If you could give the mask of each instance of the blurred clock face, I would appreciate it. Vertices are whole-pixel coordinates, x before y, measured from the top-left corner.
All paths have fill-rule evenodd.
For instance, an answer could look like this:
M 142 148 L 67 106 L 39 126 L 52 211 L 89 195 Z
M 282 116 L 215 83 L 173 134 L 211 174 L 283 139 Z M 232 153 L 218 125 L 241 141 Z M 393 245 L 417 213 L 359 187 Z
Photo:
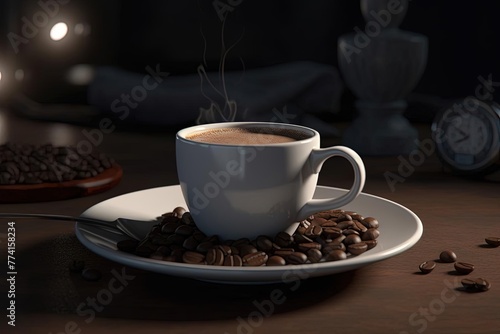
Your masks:
M 471 155 L 477 155 L 484 149 L 488 142 L 490 130 L 491 132 L 490 126 L 486 120 L 474 115 L 469 115 L 469 119 L 459 116 L 457 116 L 452 119 L 451 124 L 446 129 L 445 135 L 451 150 L 458 154 Z
M 470 171 L 478 170 L 490 164 L 494 156 L 498 155 L 500 130 L 500 119 L 491 108 L 479 106 L 473 110 L 468 110 L 464 108 L 457 108 L 455 104 L 454 107 L 446 110 L 440 115 L 433 125 L 433 132 L 439 134 L 439 140 L 437 140 L 437 146 L 440 156 L 450 165 L 457 170 Z

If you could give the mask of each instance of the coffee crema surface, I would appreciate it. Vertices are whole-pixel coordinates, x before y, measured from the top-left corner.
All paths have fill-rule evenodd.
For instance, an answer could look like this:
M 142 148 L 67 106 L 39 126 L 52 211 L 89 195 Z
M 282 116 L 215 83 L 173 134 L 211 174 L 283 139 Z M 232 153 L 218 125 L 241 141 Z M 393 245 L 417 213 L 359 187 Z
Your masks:
M 221 128 L 205 130 L 188 135 L 187 139 L 200 142 L 215 144 L 242 145 L 260 145 L 284 143 L 305 139 L 309 137 L 306 133 L 299 131 L 288 129 L 275 129 L 262 127 L 260 128 Z

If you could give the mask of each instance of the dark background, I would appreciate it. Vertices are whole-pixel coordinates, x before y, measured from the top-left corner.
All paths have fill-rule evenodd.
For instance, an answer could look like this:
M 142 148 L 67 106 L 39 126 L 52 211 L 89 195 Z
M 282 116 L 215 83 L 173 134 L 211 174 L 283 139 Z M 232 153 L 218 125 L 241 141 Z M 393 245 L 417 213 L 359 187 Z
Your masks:
M 20 33 L 23 15 L 28 18 L 41 9 L 37 1 L 0 1 L 0 69 L 3 73 L 4 83 L 0 86 L 4 98 L 14 91 L 21 91 L 39 102 L 56 102 L 85 103 L 85 87 L 72 87 L 62 84 L 62 74 L 68 65 L 82 63 L 113 65 L 135 71 L 144 71 L 145 66 L 158 63 L 173 75 L 195 72 L 198 65 L 205 62 L 208 70 L 217 71 L 221 54 L 221 40 L 225 41 L 227 47 L 234 46 L 227 58 L 226 70 L 240 70 L 299 60 L 308 60 L 337 66 L 337 39 L 342 34 L 352 32 L 354 27 L 365 27 L 357 0 L 302 0 L 280 1 L 247 0 L 234 7 L 227 17 L 224 29 L 211 0 L 120 1 L 74 0 L 60 6 L 55 22 L 62 19 L 71 22 L 88 22 L 92 30 L 90 36 L 74 38 L 69 46 L 48 45 L 42 38 L 42 32 L 25 45 L 21 45 L 19 53 L 14 53 L 6 34 L 10 32 Z M 500 29 L 496 19 L 500 10 L 500 2 L 495 0 L 471 1 L 452 1 L 412 0 L 401 28 L 427 36 L 429 40 L 429 56 L 426 70 L 414 92 L 437 98 L 461 98 L 474 94 L 479 75 L 500 81 Z M 14 68 L 25 68 L 26 77 L 22 85 L 5 85 Z M 348 106 L 354 98 L 346 90 L 345 102 Z

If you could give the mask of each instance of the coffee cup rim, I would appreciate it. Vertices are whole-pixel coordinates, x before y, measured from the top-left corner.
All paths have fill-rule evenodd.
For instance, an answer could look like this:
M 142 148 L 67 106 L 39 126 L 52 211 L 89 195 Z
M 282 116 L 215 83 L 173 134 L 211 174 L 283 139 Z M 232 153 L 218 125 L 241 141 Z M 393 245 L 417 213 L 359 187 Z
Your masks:
M 248 121 L 246 122 L 230 122 L 210 123 L 191 126 L 179 130 L 176 135 L 176 139 L 186 142 L 200 145 L 215 146 L 285 146 L 296 145 L 309 142 L 320 135 L 315 129 L 313 129 L 305 126 L 287 123 L 265 122 Z M 306 138 L 297 140 L 290 142 L 278 143 L 256 144 L 235 144 L 211 143 L 201 142 L 187 138 L 188 135 L 195 132 L 203 131 L 220 128 L 253 127 L 262 127 L 260 126 L 268 128 L 277 127 L 289 129 L 294 129 L 298 131 L 304 132 L 310 135 Z

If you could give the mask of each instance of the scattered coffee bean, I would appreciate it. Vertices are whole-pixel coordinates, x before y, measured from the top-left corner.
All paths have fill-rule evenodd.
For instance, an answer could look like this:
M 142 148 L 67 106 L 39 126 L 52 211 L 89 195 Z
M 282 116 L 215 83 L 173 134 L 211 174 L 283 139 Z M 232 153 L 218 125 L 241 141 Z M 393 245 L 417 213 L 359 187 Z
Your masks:
M 419 268 L 422 273 L 427 274 L 434 270 L 435 266 L 436 268 L 436 263 L 433 261 L 425 261 L 419 265 Z
M 372 217 L 366 217 L 361 221 L 363 225 L 364 225 L 368 228 L 377 228 L 379 227 L 379 223 L 377 219 Z
M 480 291 L 486 291 L 490 289 L 491 287 L 491 286 L 490 282 L 482 278 L 478 278 L 475 280 L 476 284 L 476 289 Z
M 88 268 L 86 269 L 84 269 L 81 274 L 82 278 L 88 281 L 97 281 L 101 279 L 102 275 L 100 271 L 96 269 Z
M 485 238 L 486 243 L 491 246 L 495 247 L 499 247 L 500 245 L 500 237 L 489 237 Z
M 82 260 L 73 260 L 69 265 L 69 270 L 74 273 L 80 273 L 84 270 L 85 266 L 85 262 Z
M 457 259 L 457 257 L 455 253 L 449 250 L 447 250 L 440 253 L 439 258 L 442 262 L 448 263 L 452 263 L 456 261 Z
M 473 280 L 471 279 L 463 279 L 461 282 L 464 288 L 468 290 L 468 291 L 477 292 L 483 292 L 488 290 L 491 288 L 491 284 L 486 280 L 482 278 L 477 278 Z
M 467 274 L 471 273 L 474 269 L 474 265 L 469 263 L 461 262 L 455 262 L 454 266 L 457 273 L 466 275 Z

